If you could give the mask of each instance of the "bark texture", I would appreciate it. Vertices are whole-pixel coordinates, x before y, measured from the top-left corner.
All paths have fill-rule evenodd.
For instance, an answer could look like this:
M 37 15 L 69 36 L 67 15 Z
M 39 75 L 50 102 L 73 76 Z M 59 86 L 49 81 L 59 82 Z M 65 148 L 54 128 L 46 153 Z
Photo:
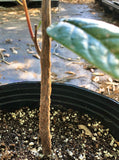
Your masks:
M 51 52 L 50 54 L 51 48 L 51 41 L 49 37 L 46 32 L 46 28 L 51 24 L 51 1 L 49 0 L 43 0 L 42 3 L 42 51 L 40 57 L 41 55 L 41 89 L 40 106 L 40 113 L 39 124 L 39 128 L 41 140 L 43 152 L 44 155 L 48 155 L 51 154 L 51 143 L 50 126 L 50 105 L 51 87 L 51 62 L 50 57 L 51 59 Z

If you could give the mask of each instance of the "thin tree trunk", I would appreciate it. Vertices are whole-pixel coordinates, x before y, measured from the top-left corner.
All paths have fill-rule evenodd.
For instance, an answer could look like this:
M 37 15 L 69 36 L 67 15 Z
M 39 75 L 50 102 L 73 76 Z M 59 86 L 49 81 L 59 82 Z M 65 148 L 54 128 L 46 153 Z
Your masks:
M 42 3 L 42 44 L 41 61 L 41 89 L 40 106 L 40 113 L 39 124 L 39 128 L 41 140 L 43 152 L 44 155 L 48 155 L 51 154 L 51 143 L 50 126 L 50 105 L 51 87 L 51 63 L 50 59 L 51 55 L 50 51 L 51 49 L 51 41 L 46 32 L 46 28 L 51 24 L 51 0 L 43 0 Z

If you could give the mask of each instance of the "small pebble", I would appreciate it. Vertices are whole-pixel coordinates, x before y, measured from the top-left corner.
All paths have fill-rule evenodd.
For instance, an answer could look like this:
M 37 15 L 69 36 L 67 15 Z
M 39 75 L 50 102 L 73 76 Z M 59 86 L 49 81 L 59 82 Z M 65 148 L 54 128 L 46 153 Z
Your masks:
M 30 142 L 29 145 L 29 146 L 33 146 L 34 144 L 34 142 Z

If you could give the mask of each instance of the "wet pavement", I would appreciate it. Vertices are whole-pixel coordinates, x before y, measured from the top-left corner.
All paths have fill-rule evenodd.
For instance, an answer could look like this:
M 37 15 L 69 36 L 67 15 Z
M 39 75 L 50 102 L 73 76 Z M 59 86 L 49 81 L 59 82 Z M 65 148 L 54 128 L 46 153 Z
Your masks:
M 0 7 L 0 48 L 4 48 L 5 50 L 3 53 L 5 59 L 9 64 L 4 63 L 6 62 L 0 62 L 0 84 L 2 85 L 8 83 L 23 81 L 36 81 L 40 80 L 40 60 L 36 56 L 36 52 L 32 41 L 31 40 L 27 27 L 26 21 L 23 9 L 21 6 L 16 6 L 14 7 L 6 8 Z M 52 43 L 52 51 L 51 49 L 52 54 L 51 58 L 52 64 L 52 81 L 55 82 L 67 83 L 85 87 L 95 91 L 98 87 L 98 84 L 92 80 L 93 74 L 92 70 L 89 69 L 89 64 L 87 63 L 75 54 L 70 51 L 59 44 L 54 53 L 55 48 L 57 43 L 54 40 Z M 52 9 L 52 22 L 58 21 L 62 18 L 73 17 L 78 17 L 96 19 L 102 20 L 119 25 L 118 21 L 107 15 L 106 16 L 104 12 L 98 5 L 94 4 L 86 5 L 88 4 L 78 4 L 60 3 L 58 8 Z M 31 19 L 32 25 L 39 23 L 41 17 L 41 13 L 40 8 L 30 8 L 29 11 Z M 104 79 L 109 77 L 105 75 L 101 77 Z M 39 29 L 38 34 L 41 38 L 41 33 Z M 39 43 L 42 41 L 39 37 Z

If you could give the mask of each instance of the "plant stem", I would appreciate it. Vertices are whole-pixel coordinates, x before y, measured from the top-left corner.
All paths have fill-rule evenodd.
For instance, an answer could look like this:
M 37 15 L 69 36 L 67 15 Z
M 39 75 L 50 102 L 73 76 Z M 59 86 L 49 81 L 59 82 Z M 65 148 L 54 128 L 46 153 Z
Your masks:
M 26 0 L 23 0 L 23 5 L 25 13 L 28 26 L 31 38 L 33 40 L 36 50 L 40 57 L 41 51 L 41 50 L 38 43 L 37 38 L 37 25 L 35 25 L 35 37 L 32 29 L 32 28 L 30 19 L 27 6 Z
M 42 53 L 38 44 L 37 37 L 37 25 L 35 25 L 35 35 L 34 35 L 31 24 L 30 19 L 28 12 L 26 1 L 27 0 L 23 0 L 23 4 L 26 17 L 29 30 L 31 37 L 35 45 L 36 50 L 39 55 L 40 55 L 41 59 L 41 89 L 40 102 L 40 106 L 39 111 L 40 109 L 39 120 L 39 129 L 41 140 L 43 152 L 44 155 L 48 155 L 51 154 L 51 144 L 50 125 L 50 105 L 51 87 L 51 59 L 50 61 L 51 53 L 50 54 L 51 46 L 51 41 L 49 37 L 46 32 L 46 28 L 51 24 L 51 0 L 43 0 L 42 3 Z
M 50 52 L 51 48 L 51 41 L 49 37 L 46 32 L 46 28 L 51 24 L 51 0 L 43 0 L 42 3 L 42 44 L 41 61 L 41 87 L 40 104 L 40 111 L 39 128 L 40 134 L 42 146 L 43 152 L 44 155 L 48 155 L 51 154 L 51 143 L 50 126 L 50 105 L 51 87 L 51 59 L 50 61 L 51 54 Z
M 26 17 L 29 30 L 31 38 L 32 38 L 33 41 L 34 37 L 34 36 L 31 24 L 30 19 L 28 12 L 27 3 L 26 5 L 26 0 L 23 0 L 23 5 Z

